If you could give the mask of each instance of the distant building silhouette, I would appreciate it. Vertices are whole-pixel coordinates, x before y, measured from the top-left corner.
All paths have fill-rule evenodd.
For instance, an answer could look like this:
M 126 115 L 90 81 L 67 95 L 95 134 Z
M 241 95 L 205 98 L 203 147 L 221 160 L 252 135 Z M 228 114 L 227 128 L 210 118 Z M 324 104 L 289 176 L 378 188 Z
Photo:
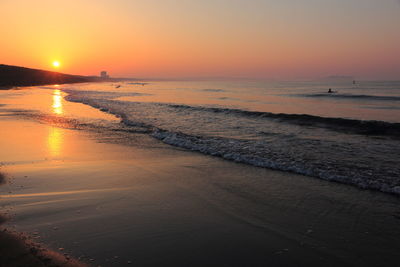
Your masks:
M 109 78 L 109 74 L 108 76 L 107 71 L 101 71 L 100 73 L 100 77 L 103 78 Z

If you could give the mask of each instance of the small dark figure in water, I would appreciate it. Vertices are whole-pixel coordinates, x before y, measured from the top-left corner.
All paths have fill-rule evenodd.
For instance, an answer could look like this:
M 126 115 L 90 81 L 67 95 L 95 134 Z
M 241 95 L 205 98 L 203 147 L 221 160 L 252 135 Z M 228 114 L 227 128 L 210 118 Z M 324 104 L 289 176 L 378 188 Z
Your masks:
M 330 88 L 329 87 L 328 93 L 333 93 L 332 89 Z

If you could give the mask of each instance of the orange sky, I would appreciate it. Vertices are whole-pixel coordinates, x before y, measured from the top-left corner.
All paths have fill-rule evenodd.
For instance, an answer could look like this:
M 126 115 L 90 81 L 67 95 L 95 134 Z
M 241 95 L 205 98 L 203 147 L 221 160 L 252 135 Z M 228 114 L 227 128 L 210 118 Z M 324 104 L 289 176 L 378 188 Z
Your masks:
M 355 76 L 366 79 L 400 79 L 400 3 L 393 0 L 302 0 L 292 1 L 254 0 L 250 1 L 240 0 L 88 0 L 0 0 L 0 15 L 2 22 L 0 29 L 0 63 L 52 70 L 52 61 L 59 60 L 61 64 L 59 71 L 74 74 L 93 75 L 104 69 L 113 76 L 160 77 L 229 76 L 285 79 L 319 77 L 338 74 Z

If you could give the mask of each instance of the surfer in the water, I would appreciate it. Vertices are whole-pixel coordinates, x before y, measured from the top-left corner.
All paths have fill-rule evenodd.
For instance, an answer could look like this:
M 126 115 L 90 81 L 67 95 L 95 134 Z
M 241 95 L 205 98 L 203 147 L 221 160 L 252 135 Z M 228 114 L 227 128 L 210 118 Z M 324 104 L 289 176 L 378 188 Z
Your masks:
M 328 93 L 333 93 L 332 89 L 330 88 L 329 87 Z

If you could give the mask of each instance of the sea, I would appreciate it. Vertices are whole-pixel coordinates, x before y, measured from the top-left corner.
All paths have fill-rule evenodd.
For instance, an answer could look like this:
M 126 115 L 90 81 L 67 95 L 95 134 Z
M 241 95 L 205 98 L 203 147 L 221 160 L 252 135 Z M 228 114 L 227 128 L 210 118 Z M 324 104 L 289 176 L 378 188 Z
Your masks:
M 254 81 L 128 81 L 118 82 L 91 83 L 42 86 L 8 91 L 1 94 L 17 95 L 26 97 L 40 91 L 52 97 L 54 104 L 47 110 L 37 110 L 33 107 L 26 107 L 25 115 L 30 113 L 37 117 L 44 118 L 56 118 L 60 121 L 68 121 L 68 127 L 78 128 L 105 129 L 113 131 L 135 133 L 145 135 L 172 146 L 243 164 L 300 174 L 315 178 L 352 185 L 364 189 L 370 189 L 400 195 L 400 81 L 345 81 L 300 81 L 276 82 Z M 64 111 L 60 100 L 89 106 L 109 115 L 113 118 L 87 116 L 81 113 L 73 113 Z M 327 93 L 330 87 L 334 93 Z

